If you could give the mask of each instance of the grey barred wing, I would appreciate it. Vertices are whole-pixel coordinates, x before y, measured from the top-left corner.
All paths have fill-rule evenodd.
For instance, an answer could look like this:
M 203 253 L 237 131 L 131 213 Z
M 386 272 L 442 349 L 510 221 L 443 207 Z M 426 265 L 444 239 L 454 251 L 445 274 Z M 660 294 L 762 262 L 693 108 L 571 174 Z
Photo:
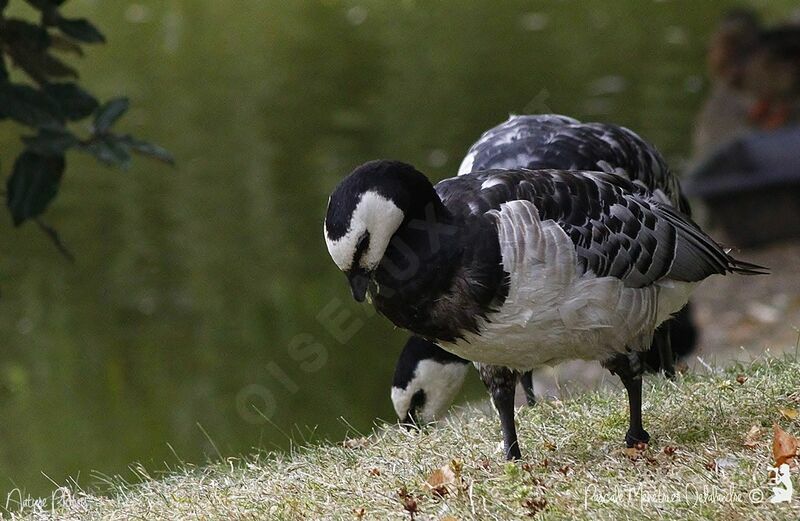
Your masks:
M 556 169 L 613 172 L 625 176 L 651 192 L 662 194 L 662 199 L 688 214 L 689 210 L 688 202 L 683 195 L 677 180 L 670 172 L 665 160 L 655 148 L 629 129 L 617 125 L 601 123 L 583 123 L 571 118 L 555 115 L 533 115 L 529 116 L 511 116 L 508 120 L 485 132 L 477 142 L 472 145 L 459 169 L 459 175 L 479 170 L 526 168 L 531 169 L 552 168 Z
M 499 208 L 505 203 L 521 200 L 533 203 L 541 221 L 552 220 L 562 228 L 574 246 L 580 272 L 590 272 L 599 277 L 611 276 L 620 279 L 629 287 L 643 287 L 665 278 L 690 282 L 701 280 L 712 274 L 741 270 L 746 273 L 750 267 L 733 259 L 690 220 L 658 201 L 643 188 L 618 175 L 599 172 L 585 172 L 549 170 L 508 170 L 477 172 L 450 179 L 435 186 L 446 207 L 456 214 L 478 216 Z

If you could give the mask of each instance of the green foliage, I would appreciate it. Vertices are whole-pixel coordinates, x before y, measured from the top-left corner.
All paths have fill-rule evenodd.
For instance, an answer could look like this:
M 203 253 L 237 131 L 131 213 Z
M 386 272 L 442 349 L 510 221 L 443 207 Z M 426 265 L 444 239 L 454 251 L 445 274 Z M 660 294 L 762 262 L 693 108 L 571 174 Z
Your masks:
M 70 19 L 62 16 L 59 9 L 65 0 L 24 0 L 41 14 L 38 23 L 4 16 L 9 0 L 0 0 L 0 121 L 7 120 L 35 130 L 34 134 L 23 134 L 24 151 L 16 158 L 6 184 L 6 202 L 15 226 L 41 215 L 57 194 L 66 165 L 65 156 L 68 151 L 73 150 L 89 154 L 106 165 L 128 168 L 132 154 L 145 155 L 169 164 L 174 163 L 171 154 L 162 147 L 113 131 L 114 126 L 129 108 L 129 100 L 124 97 L 114 98 L 101 105 L 93 95 L 75 82 L 78 78 L 77 71 L 55 54 L 83 57 L 83 44 L 105 43 L 105 36 L 88 20 L 81 18 Z M 93 122 L 87 135 L 80 135 L 68 125 L 93 117 Z M 28 78 L 14 79 L 8 71 L 13 68 L 19 70 Z
M 64 155 L 54 154 L 42 154 L 27 149 L 15 161 L 12 174 L 9 178 L 7 183 L 8 195 L 8 205 L 11 211 L 13 222 L 17 226 L 26 220 L 40 215 L 57 193 L 65 165 Z

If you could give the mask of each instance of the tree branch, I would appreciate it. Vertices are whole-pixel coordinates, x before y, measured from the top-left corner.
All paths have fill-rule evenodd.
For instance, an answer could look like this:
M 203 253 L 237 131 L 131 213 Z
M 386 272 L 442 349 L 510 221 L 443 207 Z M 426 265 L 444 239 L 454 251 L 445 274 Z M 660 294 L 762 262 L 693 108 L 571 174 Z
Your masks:
M 39 227 L 48 237 L 57 249 L 69 262 L 74 263 L 75 261 L 75 257 L 61 240 L 57 231 L 53 228 L 45 223 L 39 218 L 34 218 L 35 221 Z

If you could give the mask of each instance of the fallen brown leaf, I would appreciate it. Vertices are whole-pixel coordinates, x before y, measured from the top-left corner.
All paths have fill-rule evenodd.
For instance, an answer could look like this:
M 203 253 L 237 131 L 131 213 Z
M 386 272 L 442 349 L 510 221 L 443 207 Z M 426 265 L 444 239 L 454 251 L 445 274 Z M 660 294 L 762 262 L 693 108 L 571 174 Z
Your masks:
M 759 443 L 764 433 L 764 431 L 760 426 L 752 425 L 745 437 L 742 445 L 748 448 L 755 448 Z
M 440 519 L 440 521 L 459 521 L 457 518 L 453 516 L 448 515 Z
M 779 413 L 780 411 L 781 415 L 788 419 L 793 421 L 793 420 L 797 419 L 800 414 L 797 409 L 791 408 L 779 408 Z
M 636 447 L 627 447 L 624 449 L 622 449 L 624 455 L 630 459 L 630 460 L 634 461 L 638 459 L 642 456 L 643 450 Z
M 742 385 L 746 382 L 748 378 L 744 375 L 743 374 L 739 374 L 738 376 L 737 374 L 736 381 L 741 385 Z
M 460 476 L 455 472 L 453 463 L 449 463 L 433 471 L 425 482 L 434 496 L 443 497 L 449 494 L 454 494 L 457 490 Z M 459 471 L 461 469 L 457 467 Z
M 413 521 L 415 517 L 419 510 L 417 502 L 413 496 L 413 494 L 409 493 L 406 487 L 402 487 L 402 488 L 398 490 L 398 495 L 400 499 L 404 509 L 408 512 L 411 520 Z
M 664 455 L 671 457 L 676 453 L 677 449 L 677 447 L 669 445 L 668 445 L 663 448 Z
M 356 517 L 356 519 L 360 520 L 365 516 L 366 512 L 367 511 L 363 508 L 355 508 L 353 511 Z
M 523 507 L 527 508 L 527 514 L 529 517 L 533 517 L 539 512 L 545 509 L 547 505 L 547 500 L 544 498 L 526 498 L 522 503 Z
M 773 439 L 773 455 L 775 459 L 775 467 L 779 467 L 781 464 L 786 463 L 797 455 L 798 441 L 795 437 L 785 431 L 774 422 L 773 427 L 774 434 Z

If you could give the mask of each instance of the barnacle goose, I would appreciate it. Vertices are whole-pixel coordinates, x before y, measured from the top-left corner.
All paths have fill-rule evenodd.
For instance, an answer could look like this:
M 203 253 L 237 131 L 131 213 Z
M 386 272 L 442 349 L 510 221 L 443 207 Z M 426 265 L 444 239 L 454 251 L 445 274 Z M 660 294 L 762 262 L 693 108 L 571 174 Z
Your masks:
M 432 342 L 418 336 L 411 336 L 406 343 L 397 362 L 392 384 L 391 397 L 397 416 L 404 425 L 423 425 L 439 419 L 446 411 L 463 385 L 470 362 L 442 349 Z
M 732 258 L 687 217 L 681 215 L 655 195 L 622 176 L 613 173 L 524 169 L 479 171 L 444 180 L 434 187 L 426 176 L 407 163 L 379 159 L 359 166 L 338 184 L 330 198 L 325 219 L 324 233 L 328 250 L 337 267 L 346 274 L 355 300 L 363 302 L 368 293 L 377 310 L 399 327 L 429 339 L 464 359 L 519 371 L 576 358 L 597 360 L 622 379 L 629 397 L 630 423 L 625 442 L 649 441 L 641 419 L 641 381 L 634 353 L 648 349 L 657 326 L 685 305 L 694 285 L 713 274 L 764 274 L 764 268 Z M 506 455 L 509 459 L 521 457 L 514 433 L 513 403 L 500 402 L 493 396 L 503 426 Z
M 434 343 L 421 337 L 413 335 L 407 341 L 397 361 L 391 389 L 391 399 L 398 418 L 404 426 L 418 426 L 425 425 L 440 419 L 451 405 L 462 386 L 471 362 L 442 349 Z M 535 401 L 532 374 L 528 370 L 519 377 L 528 404 L 533 405 Z M 488 386 L 490 382 L 483 382 Z
M 483 133 L 477 142 L 471 146 L 458 171 L 460 176 L 474 170 L 520 168 L 555 168 L 567 170 L 605 170 L 619 173 L 639 183 L 688 215 L 690 210 L 687 201 L 659 152 L 633 132 L 617 125 L 602 123 L 583 123 L 573 118 L 559 115 L 511 115 L 509 119 Z M 391 393 L 391 398 L 399 419 L 405 424 L 429 423 L 441 417 L 453 401 L 465 378 L 468 361 L 445 351 L 431 342 L 419 337 L 410 337 L 397 362 Z M 674 374 L 674 360 L 691 352 L 695 346 L 697 334 L 688 305 L 658 329 L 659 338 L 643 358 L 643 369 L 654 372 L 663 369 L 668 376 Z M 519 375 L 529 405 L 535 403 L 531 372 Z M 491 388 L 500 381 L 490 367 L 480 372 L 493 397 L 501 391 Z M 514 393 L 514 383 L 506 381 L 505 392 Z

